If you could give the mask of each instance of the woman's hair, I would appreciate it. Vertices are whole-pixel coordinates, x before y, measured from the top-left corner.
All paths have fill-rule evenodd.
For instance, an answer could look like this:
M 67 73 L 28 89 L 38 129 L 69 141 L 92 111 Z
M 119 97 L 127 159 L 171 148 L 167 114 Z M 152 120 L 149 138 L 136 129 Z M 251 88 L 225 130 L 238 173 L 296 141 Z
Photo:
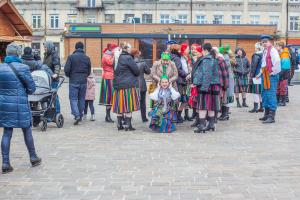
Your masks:
M 236 56 L 239 50 L 240 51 L 241 49 L 242 53 L 242 57 L 246 57 L 246 53 L 244 49 L 239 47 L 237 48 L 236 48 L 235 52 Z
M 125 42 L 121 42 L 120 45 L 120 46 L 123 52 L 124 51 L 125 51 L 129 48 L 131 48 L 131 45 L 129 43 Z
M 282 48 L 283 50 L 285 46 L 285 43 L 281 41 L 279 42 L 278 42 L 274 45 L 277 46 L 278 46 Z
M 216 53 L 213 49 L 211 43 L 205 43 L 202 48 L 204 49 L 202 50 L 205 50 L 209 52 L 215 59 L 216 57 Z
M 180 55 L 180 52 L 181 46 L 177 44 L 172 44 L 170 47 L 170 51 L 173 55 L 174 54 Z
M 132 49 L 131 50 L 131 55 L 136 56 L 137 56 L 141 53 L 140 52 L 138 49 L 134 48 Z
M 263 48 L 260 42 L 257 42 L 255 45 L 255 49 L 260 50 L 258 51 L 263 51 Z

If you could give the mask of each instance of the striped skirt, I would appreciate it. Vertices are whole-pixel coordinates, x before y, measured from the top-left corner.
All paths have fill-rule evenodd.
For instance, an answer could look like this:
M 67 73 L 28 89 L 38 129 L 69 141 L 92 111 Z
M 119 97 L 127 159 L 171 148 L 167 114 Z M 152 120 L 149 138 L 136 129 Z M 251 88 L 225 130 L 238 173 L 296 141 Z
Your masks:
M 248 88 L 248 93 L 257 94 L 261 94 L 262 92 L 262 84 L 250 84 Z
M 249 82 L 248 77 L 248 75 L 243 75 L 241 76 L 235 75 L 234 80 L 235 81 L 234 85 L 235 83 L 234 88 L 234 92 L 237 93 L 247 92 Z
M 113 80 L 107 79 L 102 79 L 100 86 L 100 94 L 99 103 L 100 105 L 111 106 L 112 104 L 113 87 Z
M 138 111 L 140 108 L 140 93 L 138 88 L 130 88 L 128 89 L 114 89 L 112 101 L 113 112 L 118 114 L 129 113 L 136 111 Z
M 208 92 L 199 92 L 197 102 L 195 102 L 196 105 L 192 106 L 199 110 L 218 111 L 220 111 L 220 107 L 221 103 L 220 98 L 220 92 L 221 88 L 220 85 L 213 85 L 209 88 Z

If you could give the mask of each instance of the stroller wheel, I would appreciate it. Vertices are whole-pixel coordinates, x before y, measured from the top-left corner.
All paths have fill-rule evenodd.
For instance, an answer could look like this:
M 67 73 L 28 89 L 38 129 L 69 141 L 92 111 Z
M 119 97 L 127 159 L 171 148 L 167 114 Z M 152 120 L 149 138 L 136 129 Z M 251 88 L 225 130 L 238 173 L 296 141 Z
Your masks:
M 59 113 L 58 115 L 57 113 L 55 120 L 57 127 L 58 128 L 62 128 L 64 124 L 64 120 L 63 115 Z
M 41 121 L 40 126 L 41 131 L 44 132 L 47 130 L 47 119 L 43 119 L 45 120 Z

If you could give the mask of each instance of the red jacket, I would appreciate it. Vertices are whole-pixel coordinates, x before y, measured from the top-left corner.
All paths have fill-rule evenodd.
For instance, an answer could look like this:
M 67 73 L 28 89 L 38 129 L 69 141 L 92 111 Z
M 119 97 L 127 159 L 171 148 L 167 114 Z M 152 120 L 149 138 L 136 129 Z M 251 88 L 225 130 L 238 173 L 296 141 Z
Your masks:
M 112 80 L 114 77 L 114 57 L 110 51 L 106 51 L 103 56 L 102 61 L 102 69 L 103 67 L 102 77 L 103 79 L 107 79 Z

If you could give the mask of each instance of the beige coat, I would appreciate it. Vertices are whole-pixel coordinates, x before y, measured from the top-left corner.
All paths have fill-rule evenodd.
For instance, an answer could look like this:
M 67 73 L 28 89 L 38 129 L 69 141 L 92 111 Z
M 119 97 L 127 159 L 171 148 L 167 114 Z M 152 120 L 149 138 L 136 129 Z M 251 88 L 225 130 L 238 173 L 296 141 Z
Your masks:
M 151 70 L 151 78 L 155 81 L 153 82 L 157 85 L 160 80 L 160 78 L 163 74 L 163 70 L 162 65 L 160 60 L 154 63 Z M 178 72 L 176 67 L 174 63 L 175 62 L 170 61 L 166 71 L 168 77 L 174 88 L 176 88 L 176 82 L 178 78 Z

